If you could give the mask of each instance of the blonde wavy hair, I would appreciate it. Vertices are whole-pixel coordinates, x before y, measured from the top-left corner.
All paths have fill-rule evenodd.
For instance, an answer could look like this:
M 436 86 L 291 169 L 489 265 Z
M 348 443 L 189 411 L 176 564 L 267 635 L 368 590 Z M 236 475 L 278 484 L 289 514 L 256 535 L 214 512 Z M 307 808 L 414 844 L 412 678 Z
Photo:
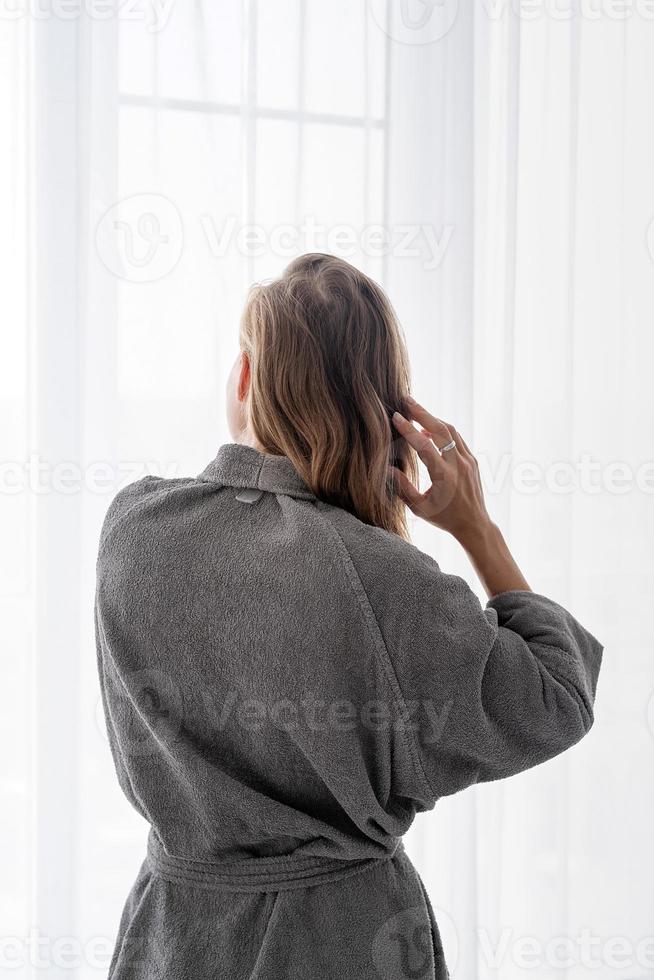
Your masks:
M 390 418 L 395 410 L 406 412 L 404 400 L 410 389 L 410 370 L 405 342 L 395 313 L 383 290 L 362 272 L 335 256 L 309 253 L 293 261 L 278 280 L 252 288 L 241 320 L 240 343 L 250 362 L 251 378 L 248 396 L 249 421 L 254 434 L 265 452 L 287 456 L 317 497 L 350 511 L 365 523 L 408 537 L 405 506 L 395 492 L 387 467 L 391 462 L 415 481 L 418 473 L 415 454 L 393 429 Z

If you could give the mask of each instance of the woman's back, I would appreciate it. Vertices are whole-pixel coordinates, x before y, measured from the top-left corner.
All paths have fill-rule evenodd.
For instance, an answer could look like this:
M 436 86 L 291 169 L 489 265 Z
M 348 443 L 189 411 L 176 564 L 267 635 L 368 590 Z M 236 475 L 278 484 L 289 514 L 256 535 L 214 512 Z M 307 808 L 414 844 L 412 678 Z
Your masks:
M 110 711 L 119 765 L 124 767 L 135 802 L 152 821 L 162 842 L 174 853 L 233 859 L 295 853 L 345 859 L 385 856 L 412 819 L 411 804 L 391 776 L 405 753 L 394 741 L 390 722 L 365 727 L 366 710 L 394 712 L 395 693 L 376 642 L 378 630 L 328 505 L 319 505 L 285 459 L 266 458 L 247 446 L 226 445 L 197 481 L 145 478 L 118 496 L 106 520 L 98 568 L 98 627 L 104 663 L 105 694 L 118 713 Z M 258 498 L 240 494 L 244 488 L 261 488 Z

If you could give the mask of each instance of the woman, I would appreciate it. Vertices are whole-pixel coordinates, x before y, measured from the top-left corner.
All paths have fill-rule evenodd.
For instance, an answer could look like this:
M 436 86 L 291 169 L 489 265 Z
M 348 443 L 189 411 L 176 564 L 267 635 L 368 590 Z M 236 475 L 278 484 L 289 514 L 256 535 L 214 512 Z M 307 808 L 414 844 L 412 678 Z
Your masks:
M 151 823 L 148 851 L 123 913 L 109 976 L 112 980 L 176 978 L 199 980 L 391 980 L 447 977 L 439 934 L 426 893 L 400 842 L 416 814 L 473 783 L 506 777 L 551 758 L 580 740 L 590 728 L 602 646 L 556 602 L 531 592 L 485 506 L 476 462 L 462 436 L 410 398 L 406 351 L 392 309 L 380 288 L 345 262 L 320 254 L 295 260 L 280 280 L 252 291 L 241 322 L 241 350 L 229 380 L 227 412 L 232 438 L 196 479 L 145 478 L 120 492 L 109 509 L 100 540 L 96 610 L 99 668 L 110 740 L 120 783 L 132 804 Z M 462 579 L 449 575 L 407 540 L 406 509 L 452 534 L 465 548 L 490 598 L 485 611 Z M 415 487 L 416 453 L 428 470 L 432 486 L 423 494 Z

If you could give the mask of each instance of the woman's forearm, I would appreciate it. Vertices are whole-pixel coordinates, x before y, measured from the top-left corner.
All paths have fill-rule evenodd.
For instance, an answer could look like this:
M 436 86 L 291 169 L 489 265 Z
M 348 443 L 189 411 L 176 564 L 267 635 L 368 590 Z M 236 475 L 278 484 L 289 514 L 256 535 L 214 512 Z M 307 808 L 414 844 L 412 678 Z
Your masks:
M 490 520 L 463 533 L 456 536 L 466 552 L 489 598 L 504 592 L 513 591 L 531 591 L 530 587 L 514 559 L 498 526 Z

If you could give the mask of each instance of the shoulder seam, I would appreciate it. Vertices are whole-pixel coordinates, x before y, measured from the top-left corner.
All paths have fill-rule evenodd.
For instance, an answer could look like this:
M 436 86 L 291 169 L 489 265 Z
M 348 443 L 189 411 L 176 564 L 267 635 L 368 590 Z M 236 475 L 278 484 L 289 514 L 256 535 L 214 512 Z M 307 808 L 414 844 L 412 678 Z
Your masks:
M 341 556 L 345 570 L 360 607 L 370 635 L 398 707 L 402 712 L 406 712 L 406 702 L 391 657 L 377 618 L 367 593 L 343 537 L 326 510 L 318 509 L 337 541 L 337 549 Z M 427 776 L 417 747 L 410 731 L 399 729 L 407 748 L 419 780 L 428 793 L 430 801 L 436 796 Z

